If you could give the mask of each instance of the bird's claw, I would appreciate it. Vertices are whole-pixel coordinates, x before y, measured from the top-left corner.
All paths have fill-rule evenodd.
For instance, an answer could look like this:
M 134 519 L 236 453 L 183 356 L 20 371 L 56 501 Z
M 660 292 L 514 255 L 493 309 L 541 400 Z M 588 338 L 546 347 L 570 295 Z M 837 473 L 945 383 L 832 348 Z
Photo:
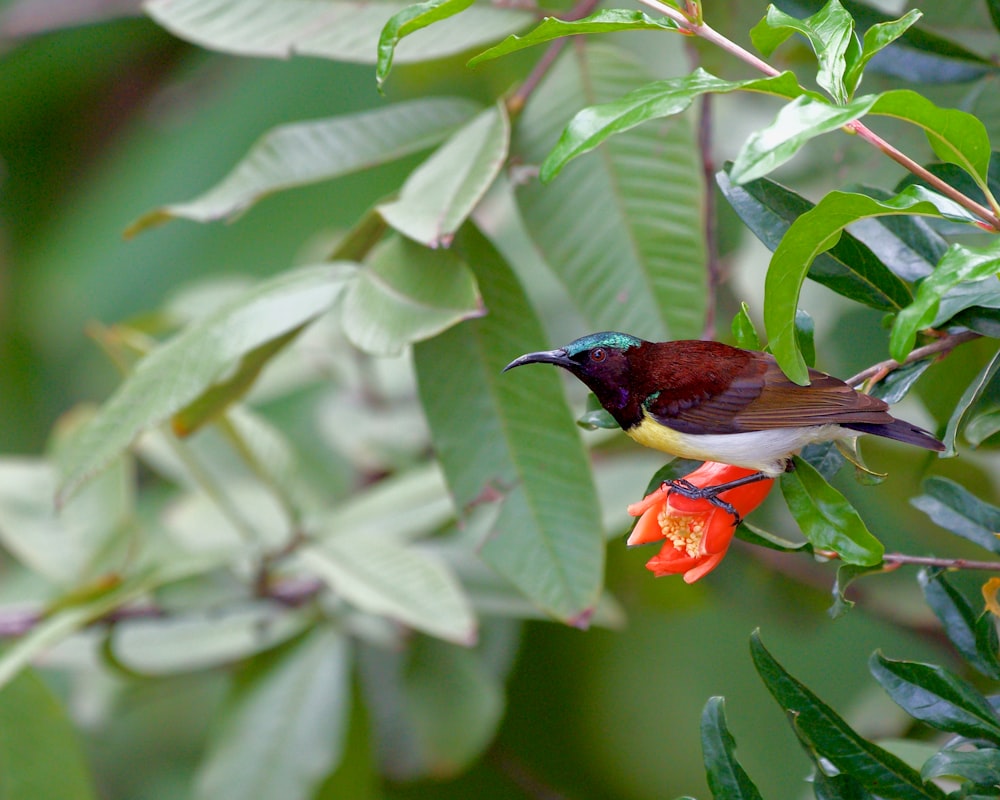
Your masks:
M 719 498 L 720 491 L 725 491 L 728 487 L 724 485 L 718 486 L 699 487 L 684 478 L 662 482 L 662 486 L 667 489 L 668 493 L 673 492 L 692 500 L 706 500 L 712 505 L 730 514 L 733 518 L 733 526 L 738 527 L 741 523 L 743 518 L 736 508 L 731 504 Z

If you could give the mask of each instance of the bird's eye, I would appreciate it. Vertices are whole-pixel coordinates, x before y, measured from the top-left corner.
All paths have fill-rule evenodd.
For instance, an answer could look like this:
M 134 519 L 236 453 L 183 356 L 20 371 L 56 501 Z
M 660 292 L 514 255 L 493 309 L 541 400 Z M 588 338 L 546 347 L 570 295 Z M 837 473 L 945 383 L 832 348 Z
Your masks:
M 591 357 L 592 361 L 597 362 L 601 362 L 605 360 L 606 356 L 606 351 L 602 348 L 595 348 L 591 353 Z

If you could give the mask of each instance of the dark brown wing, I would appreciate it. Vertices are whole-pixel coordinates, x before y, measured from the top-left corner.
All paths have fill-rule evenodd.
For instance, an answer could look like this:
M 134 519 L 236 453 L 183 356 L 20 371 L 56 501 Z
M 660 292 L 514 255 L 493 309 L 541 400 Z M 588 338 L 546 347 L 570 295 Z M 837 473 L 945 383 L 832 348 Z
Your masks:
M 888 424 L 893 421 L 884 402 L 856 391 L 842 381 L 815 370 L 810 370 L 811 385 L 803 387 L 787 379 L 770 355 L 742 350 L 712 342 L 669 342 L 653 345 L 656 368 L 650 371 L 644 407 L 656 421 L 682 432 L 696 434 L 723 434 L 765 430 L 791 426 L 808 426 L 843 423 Z

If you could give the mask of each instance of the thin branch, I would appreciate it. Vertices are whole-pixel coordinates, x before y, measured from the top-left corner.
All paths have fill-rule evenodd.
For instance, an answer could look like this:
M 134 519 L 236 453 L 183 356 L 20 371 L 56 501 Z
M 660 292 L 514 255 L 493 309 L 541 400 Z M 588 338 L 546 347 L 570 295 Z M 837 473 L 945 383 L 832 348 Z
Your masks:
M 958 558 L 945 558 L 925 556 L 919 556 L 900 553 L 886 553 L 883 557 L 883 563 L 898 565 L 914 565 L 940 567 L 947 569 L 960 569 L 994 571 L 1000 571 L 1000 561 L 987 561 Z
M 321 580 L 310 578 L 290 578 L 271 584 L 266 593 L 257 597 L 291 608 L 297 608 L 312 600 L 324 589 L 325 585 Z M 45 611 L 37 608 L 10 608 L 0 608 L 0 639 L 24 636 L 47 617 Z M 171 618 L 172 612 L 158 605 L 145 603 L 119 607 L 110 613 L 92 622 L 90 627 L 110 624 L 135 619 Z
M 867 380 L 876 376 L 880 379 L 890 372 L 904 365 L 918 361 L 933 355 L 945 355 L 960 344 L 980 338 L 981 335 L 973 331 L 965 331 L 958 333 L 945 335 L 931 343 L 911 351 L 902 363 L 893 359 L 889 359 L 873 365 L 844 381 L 849 385 L 856 386 Z
M 527 77 L 509 97 L 506 102 L 508 112 L 513 115 L 521 111 L 529 98 L 540 84 L 567 43 L 569 37 L 562 37 L 552 42 Z M 600 0 L 581 0 L 576 5 L 560 18 L 566 21 L 573 21 L 588 16 L 596 8 Z
M 1000 233 L 1000 218 L 990 209 L 975 201 L 928 171 L 880 137 L 858 120 L 843 127 L 854 133 L 949 198 L 985 222 L 988 230 Z M 697 24 L 680 11 L 657 0 L 638 0 L 643 4 L 658 11 L 677 23 L 683 33 L 696 36 L 714 45 L 769 76 L 781 74 L 777 69 L 713 29 L 705 23 Z
M 698 141 L 705 194 L 703 212 L 703 224 L 706 248 L 707 288 L 707 304 L 702 338 L 708 340 L 716 339 L 716 315 L 717 293 L 722 280 L 722 270 L 719 256 L 715 194 L 715 165 L 712 158 L 711 150 L 712 146 L 713 104 L 711 94 L 702 95 L 698 133 Z

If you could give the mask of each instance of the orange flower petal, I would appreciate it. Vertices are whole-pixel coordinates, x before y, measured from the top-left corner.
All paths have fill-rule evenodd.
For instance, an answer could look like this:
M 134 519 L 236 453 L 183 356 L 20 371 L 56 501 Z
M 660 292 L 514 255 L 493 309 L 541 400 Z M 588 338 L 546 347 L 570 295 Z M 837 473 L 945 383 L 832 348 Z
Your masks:
M 659 507 L 653 507 L 646 510 L 640 518 L 627 540 L 627 546 L 633 546 L 663 541 L 663 536 L 658 519 Z
M 627 509 L 628 514 L 632 516 L 640 516 L 650 508 L 660 505 L 665 502 L 669 491 L 661 486 L 646 496 L 640 501 L 629 505 Z
M 686 583 L 691 584 L 710 572 L 719 564 L 725 555 L 724 551 L 703 559 L 699 565 L 685 572 L 683 578 Z

